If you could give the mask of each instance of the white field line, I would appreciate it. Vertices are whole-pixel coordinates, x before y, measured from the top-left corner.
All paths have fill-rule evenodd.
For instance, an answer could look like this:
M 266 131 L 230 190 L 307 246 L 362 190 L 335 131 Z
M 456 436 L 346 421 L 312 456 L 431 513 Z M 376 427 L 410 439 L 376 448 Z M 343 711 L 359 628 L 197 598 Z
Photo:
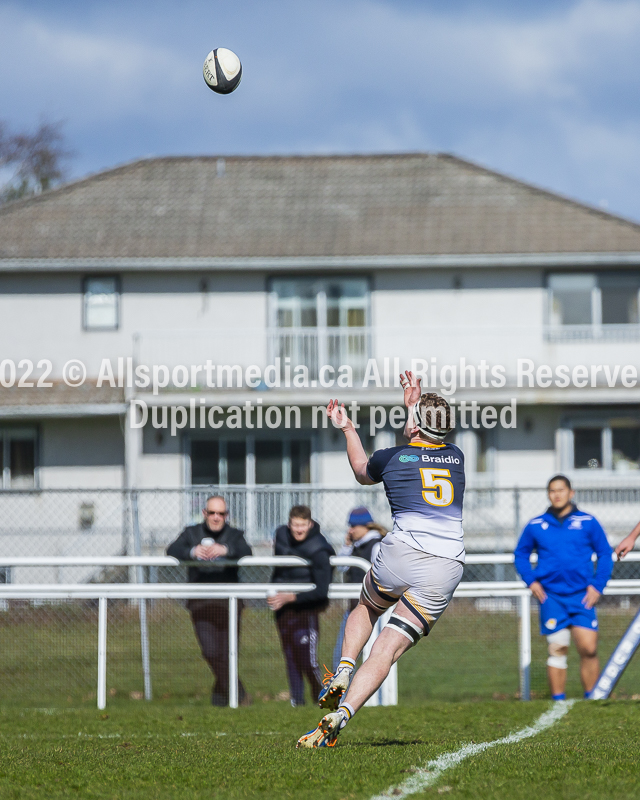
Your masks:
M 534 723 L 503 738 L 488 742 L 466 745 L 459 750 L 441 755 L 437 759 L 430 761 L 422 768 L 417 768 L 414 774 L 398 786 L 392 786 L 384 792 L 371 798 L 371 800 L 400 800 L 434 785 L 445 771 L 456 766 L 465 759 L 498 745 L 516 743 L 524 739 L 535 736 L 553 725 L 566 715 L 576 700 L 554 702 L 550 710 L 541 715 Z

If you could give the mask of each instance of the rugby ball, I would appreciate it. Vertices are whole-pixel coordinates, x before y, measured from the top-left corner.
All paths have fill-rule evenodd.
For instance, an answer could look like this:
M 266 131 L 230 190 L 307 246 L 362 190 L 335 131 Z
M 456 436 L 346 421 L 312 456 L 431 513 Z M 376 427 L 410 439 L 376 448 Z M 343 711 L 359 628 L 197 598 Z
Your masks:
M 237 88 L 241 80 L 242 74 L 242 66 L 240 60 L 236 54 L 227 48 L 218 48 L 211 51 L 205 60 L 203 68 L 203 76 L 206 84 L 213 91 L 219 94 L 229 94 Z

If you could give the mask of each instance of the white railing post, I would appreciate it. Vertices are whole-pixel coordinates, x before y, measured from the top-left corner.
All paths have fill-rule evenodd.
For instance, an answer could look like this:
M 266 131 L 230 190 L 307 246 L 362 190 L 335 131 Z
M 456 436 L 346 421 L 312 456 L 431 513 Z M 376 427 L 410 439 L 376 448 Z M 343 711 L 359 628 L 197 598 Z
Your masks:
M 229 663 L 229 708 L 238 708 L 238 601 L 236 597 L 230 597 L 228 601 L 229 605 L 228 611 L 229 615 L 228 649 Z
M 142 661 L 144 685 L 144 696 L 147 701 L 152 700 L 152 688 L 150 668 L 150 656 L 149 639 L 147 619 L 147 600 L 142 597 L 139 601 L 139 613 Z
M 97 703 L 98 709 L 103 710 L 106 706 L 106 672 L 107 650 L 107 597 L 101 596 L 98 600 L 98 672 Z
M 373 628 L 372 634 L 362 650 L 362 657 L 363 665 L 370 656 L 374 644 L 381 631 L 381 620 L 379 617 Z M 378 690 L 364 703 L 368 707 L 376 707 L 380 705 L 380 690 Z
M 520 613 L 519 636 L 520 685 L 520 694 L 521 700 L 526 701 L 530 700 L 530 677 L 531 655 L 531 606 L 530 595 L 528 591 L 522 593 L 520 597 L 519 609 Z
M 388 675 L 379 690 L 380 698 L 380 704 L 383 706 L 394 706 L 398 704 L 398 668 L 396 662 L 391 667 Z M 395 607 L 393 607 L 383 614 L 380 620 L 381 629 L 386 624 L 392 613 Z
M 147 600 L 141 597 L 138 601 L 141 644 L 141 650 L 144 690 L 144 696 L 147 701 L 152 700 L 152 688 L 150 668 L 150 655 L 147 615 Z M 131 491 L 131 497 L 132 519 L 134 539 L 134 551 L 136 557 L 141 558 L 141 539 L 139 523 L 138 495 L 136 491 Z M 139 564 L 135 569 L 136 583 L 144 583 L 144 567 Z
M 369 707 L 376 706 L 380 706 L 397 705 L 398 699 L 397 664 L 393 664 L 387 677 L 380 688 L 369 698 L 365 705 Z M 388 610 L 377 620 L 372 633 L 363 650 L 362 657 L 364 662 L 369 658 L 371 651 L 376 640 L 390 616 L 394 607 Z

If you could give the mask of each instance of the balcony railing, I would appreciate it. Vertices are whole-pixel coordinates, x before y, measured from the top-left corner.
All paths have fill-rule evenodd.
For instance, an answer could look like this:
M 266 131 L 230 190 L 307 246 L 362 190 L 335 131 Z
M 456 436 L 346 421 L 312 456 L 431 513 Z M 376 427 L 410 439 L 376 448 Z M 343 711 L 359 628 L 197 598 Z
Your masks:
M 283 375 L 287 358 L 292 368 L 298 365 L 307 365 L 310 380 L 317 380 L 322 377 L 320 370 L 325 366 L 337 371 L 341 365 L 349 365 L 353 370 L 354 381 L 360 380 L 364 377 L 367 361 L 372 355 L 372 330 L 366 327 L 355 327 L 351 328 L 273 328 L 268 330 L 268 351 L 271 363 L 276 363 L 275 358 L 280 358 Z
M 293 379 L 295 365 L 304 365 L 309 369 L 309 380 L 318 380 L 320 368 L 326 365 L 336 370 L 342 365 L 349 365 L 353 370 L 354 380 L 362 379 L 368 358 L 373 357 L 372 329 L 368 327 L 342 327 L 338 328 L 244 328 L 238 331 L 221 330 L 149 331 L 137 334 L 134 343 L 134 358 L 137 363 L 148 365 L 167 365 L 170 369 L 179 364 L 205 364 L 208 360 L 216 364 L 238 365 L 243 368 L 253 365 L 263 367 L 276 364 L 276 358 L 280 359 L 283 379 L 285 367 L 289 366 Z M 204 383 L 202 371 L 198 379 Z
M 593 341 L 621 343 L 640 341 L 640 325 L 636 324 L 589 324 L 587 325 L 549 325 L 545 327 L 545 340 L 551 342 L 570 342 Z

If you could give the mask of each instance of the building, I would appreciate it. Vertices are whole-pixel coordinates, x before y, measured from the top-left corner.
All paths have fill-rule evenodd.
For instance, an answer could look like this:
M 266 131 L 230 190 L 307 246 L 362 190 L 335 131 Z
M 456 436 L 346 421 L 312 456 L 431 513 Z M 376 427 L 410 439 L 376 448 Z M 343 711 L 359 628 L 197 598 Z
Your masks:
M 480 427 L 458 428 L 457 437 L 466 454 L 471 483 L 480 486 L 539 486 L 559 468 L 581 479 L 627 485 L 640 475 L 640 391 L 634 371 L 639 352 L 640 226 L 447 155 L 408 154 L 382 156 L 165 158 L 137 161 L 0 209 L 0 460 L 3 488 L 175 487 L 197 484 L 351 486 L 340 435 L 314 424 L 314 408 L 335 397 L 389 410 L 400 401 L 400 390 L 384 383 L 385 374 L 420 357 L 457 404 L 475 400 Z M 300 409 L 300 427 L 254 428 L 211 428 L 209 419 L 225 420 L 229 407 L 247 404 Z M 158 393 L 122 384 L 141 365 L 162 366 Z M 516 427 L 494 426 L 479 410 L 490 404 L 498 413 L 516 400 Z M 78 389 L 63 383 L 63 366 L 73 358 L 85 364 L 88 379 Z M 342 364 L 352 367 L 354 387 L 322 386 Z M 307 387 L 286 386 L 286 368 L 307 365 Z M 160 425 L 178 405 L 188 410 L 176 435 Z M 394 443 L 397 433 L 387 422 L 368 442 L 380 447 Z M 116 380 L 96 383 L 107 359 Z M 521 372 L 532 367 L 536 386 L 518 378 L 518 359 Z M 142 421 L 142 400 L 149 411 L 145 427 L 133 428 L 130 420 Z M 570 386 L 544 385 L 569 373 Z M 380 366 L 380 386 L 371 373 L 371 358 Z

